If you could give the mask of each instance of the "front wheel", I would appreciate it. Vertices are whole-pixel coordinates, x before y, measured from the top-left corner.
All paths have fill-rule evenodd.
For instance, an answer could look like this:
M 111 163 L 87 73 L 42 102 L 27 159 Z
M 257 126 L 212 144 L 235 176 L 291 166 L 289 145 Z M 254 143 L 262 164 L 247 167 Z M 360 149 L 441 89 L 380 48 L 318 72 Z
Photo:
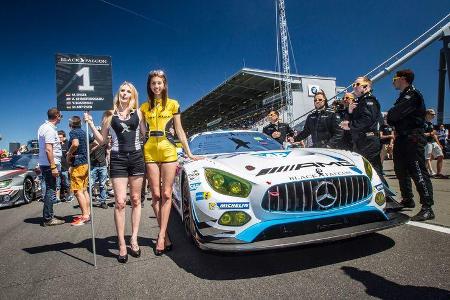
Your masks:
M 185 230 L 186 234 L 193 242 L 197 247 L 198 245 L 197 234 L 194 222 L 192 209 L 190 195 L 190 191 L 187 177 L 184 173 L 183 177 L 182 192 L 182 203 L 183 219 L 183 223 Z
M 26 177 L 23 183 L 23 198 L 25 202 L 26 203 L 30 203 L 34 198 L 35 194 L 33 181 L 30 179 L 32 178 Z

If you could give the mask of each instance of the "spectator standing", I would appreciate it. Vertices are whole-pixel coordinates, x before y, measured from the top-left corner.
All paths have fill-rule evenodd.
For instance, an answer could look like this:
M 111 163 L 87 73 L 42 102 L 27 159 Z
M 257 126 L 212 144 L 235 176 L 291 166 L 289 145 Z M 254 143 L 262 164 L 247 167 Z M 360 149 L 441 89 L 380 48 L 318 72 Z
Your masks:
M 88 190 L 87 190 L 89 182 L 88 177 L 87 143 L 86 135 L 85 131 L 81 129 L 81 119 L 77 116 L 73 116 L 69 121 L 69 126 L 71 130 L 69 134 L 69 149 L 67 153 L 67 160 L 71 167 L 70 170 L 70 178 L 71 188 L 77 198 L 81 211 L 81 215 L 75 218 L 71 224 L 74 226 L 84 225 L 85 223 L 90 222 L 90 200 Z
M 429 174 L 426 168 L 424 153 L 426 143 L 426 139 L 424 134 L 425 112 L 425 103 L 422 95 L 412 84 L 414 80 L 414 74 L 412 70 L 407 69 L 398 71 L 393 79 L 393 84 L 396 90 L 400 90 L 400 94 L 393 107 L 388 111 L 387 120 L 388 124 L 395 127 L 395 133 L 396 135 L 393 152 L 394 167 L 395 173 L 398 179 L 402 198 L 401 204 L 407 208 L 415 208 L 411 183 L 411 178 L 415 184 L 420 197 L 420 201 L 422 208 L 420 212 L 411 218 L 414 221 L 422 221 L 436 218 L 432 209 L 433 201 L 433 189 Z
M 435 116 L 435 111 L 432 109 L 427 109 L 425 117 L 425 133 L 427 144 L 425 147 L 425 155 L 426 165 L 431 177 L 442 179 L 448 179 L 448 176 L 442 174 L 443 162 L 444 156 L 443 151 L 443 147 L 440 143 L 432 122 Z M 437 161 L 437 174 L 433 170 L 431 161 L 434 157 Z
M 90 149 L 91 171 L 91 183 L 92 185 L 98 182 L 99 188 L 99 207 L 107 210 L 108 206 L 106 202 L 107 198 L 107 188 L 108 172 L 106 160 L 106 156 L 107 152 L 108 142 L 100 145 L 97 141 L 93 140 L 90 144 Z M 101 130 L 100 126 L 97 130 Z
M 273 110 L 268 113 L 269 124 L 263 128 L 263 133 L 272 137 L 281 144 L 287 141 L 293 142 L 294 130 L 287 124 L 279 121 L 279 112 Z
M 439 126 L 439 130 L 437 131 L 438 139 L 440 143 L 443 147 L 444 157 L 447 151 L 448 135 L 448 129 L 445 128 L 444 124 L 442 124 Z
M 388 159 L 392 159 L 392 158 L 394 139 L 395 138 L 393 129 L 387 122 L 387 115 L 383 116 L 384 123 L 380 128 L 380 134 L 381 150 L 380 154 L 381 164 L 383 168 L 383 163 L 387 155 Z
M 61 170 L 60 174 L 58 178 L 59 183 L 58 185 L 60 188 L 57 193 L 57 198 L 61 198 L 61 201 L 71 202 L 73 199 L 73 195 L 70 188 L 69 169 L 69 165 L 68 165 L 66 157 L 68 149 L 68 144 L 64 130 L 59 130 L 58 133 L 59 140 L 61 144 L 62 153 L 61 162 Z
M 54 217 L 53 205 L 56 197 L 56 180 L 59 175 L 62 152 L 60 142 L 58 138 L 58 134 L 55 126 L 61 121 L 62 116 L 57 108 L 52 108 L 47 111 L 48 120 L 39 127 L 37 135 L 38 135 L 39 149 L 39 164 L 44 181 L 46 186 L 43 203 L 43 219 L 42 226 L 47 226 L 60 225 L 66 222 L 63 221 Z

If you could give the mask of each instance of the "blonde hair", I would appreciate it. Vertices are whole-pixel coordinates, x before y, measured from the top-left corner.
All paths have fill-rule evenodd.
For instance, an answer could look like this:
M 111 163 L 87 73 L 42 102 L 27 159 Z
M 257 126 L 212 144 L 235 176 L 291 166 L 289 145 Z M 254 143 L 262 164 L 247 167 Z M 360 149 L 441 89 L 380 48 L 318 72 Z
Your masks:
M 113 102 L 114 102 L 113 113 L 116 112 L 118 112 L 118 109 L 120 101 L 119 96 L 120 98 L 120 92 L 122 88 L 122 87 L 126 85 L 130 87 L 131 91 L 131 97 L 127 104 L 128 107 L 133 99 L 134 101 L 133 107 L 131 107 L 132 110 L 136 110 L 138 106 L 138 94 L 137 90 L 133 84 L 129 82 L 125 81 L 120 85 L 120 86 L 116 94 L 115 94 Z
M 133 107 L 131 107 L 131 111 L 133 111 L 137 109 L 138 105 L 138 94 L 137 90 L 133 84 L 129 82 L 125 81 L 120 85 L 120 86 L 113 99 L 113 109 L 111 110 L 105 111 L 103 117 L 106 118 L 105 122 L 109 125 L 113 115 L 119 111 L 120 96 L 120 92 L 123 86 L 127 85 L 131 90 L 131 95 L 130 99 L 127 104 L 127 106 L 129 106 L 131 101 L 134 100 Z
M 359 76 L 361 77 L 357 77 L 355 81 L 359 81 L 357 80 L 361 81 L 370 87 L 372 87 L 372 81 L 366 76 Z

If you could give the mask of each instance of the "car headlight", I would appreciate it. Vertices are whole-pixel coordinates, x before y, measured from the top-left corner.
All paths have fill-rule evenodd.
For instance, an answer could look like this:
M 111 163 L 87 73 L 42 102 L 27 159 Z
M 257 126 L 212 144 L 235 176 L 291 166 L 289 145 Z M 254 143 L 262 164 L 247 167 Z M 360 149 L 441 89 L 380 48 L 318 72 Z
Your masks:
M 385 196 L 382 192 L 378 192 L 375 197 L 375 202 L 380 206 L 381 206 L 386 202 L 385 200 Z
M 226 195 L 245 198 L 250 194 L 252 187 L 251 183 L 246 180 L 232 174 L 216 169 L 209 168 L 205 168 L 205 176 L 209 185 L 217 192 Z
M 218 222 L 220 225 L 227 226 L 232 226 L 236 227 L 238 226 L 242 226 L 249 222 L 251 218 L 248 214 L 242 211 L 228 211 L 228 212 L 223 213 Z
M 0 188 L 4 188 L 8 186 L 12 181 L 12 179 L 8 179 L 6 180 L 0 181 Z
M 373 170 L 372 166 L 369 161 L 365 158 L 363 156 L 363 160 L 365 171 L 370 180 L 372 180 L 373 174 Z

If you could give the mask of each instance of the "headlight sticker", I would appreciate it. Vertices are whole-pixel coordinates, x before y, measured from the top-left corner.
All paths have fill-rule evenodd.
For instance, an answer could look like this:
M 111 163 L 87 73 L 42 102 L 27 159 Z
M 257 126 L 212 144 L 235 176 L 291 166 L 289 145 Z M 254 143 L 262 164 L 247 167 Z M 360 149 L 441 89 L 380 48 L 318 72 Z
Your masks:
M 190 191 L 194 191 L 198 189 L 198 188 L 201 184 L 201 182 L 194 182 L 196 183 L 191 183 L 189 184 L 190 190 Z
M 189 180 L 193 180 L 199 176 L 199 172 L 196 170 L 194 170 L 194 171 L 188 174 L 188 176 Z
M 211 199 L 211 192 L 197 192 L 196 195 L 196 201 L 205 200 L 209 199 L 210 197 Z

